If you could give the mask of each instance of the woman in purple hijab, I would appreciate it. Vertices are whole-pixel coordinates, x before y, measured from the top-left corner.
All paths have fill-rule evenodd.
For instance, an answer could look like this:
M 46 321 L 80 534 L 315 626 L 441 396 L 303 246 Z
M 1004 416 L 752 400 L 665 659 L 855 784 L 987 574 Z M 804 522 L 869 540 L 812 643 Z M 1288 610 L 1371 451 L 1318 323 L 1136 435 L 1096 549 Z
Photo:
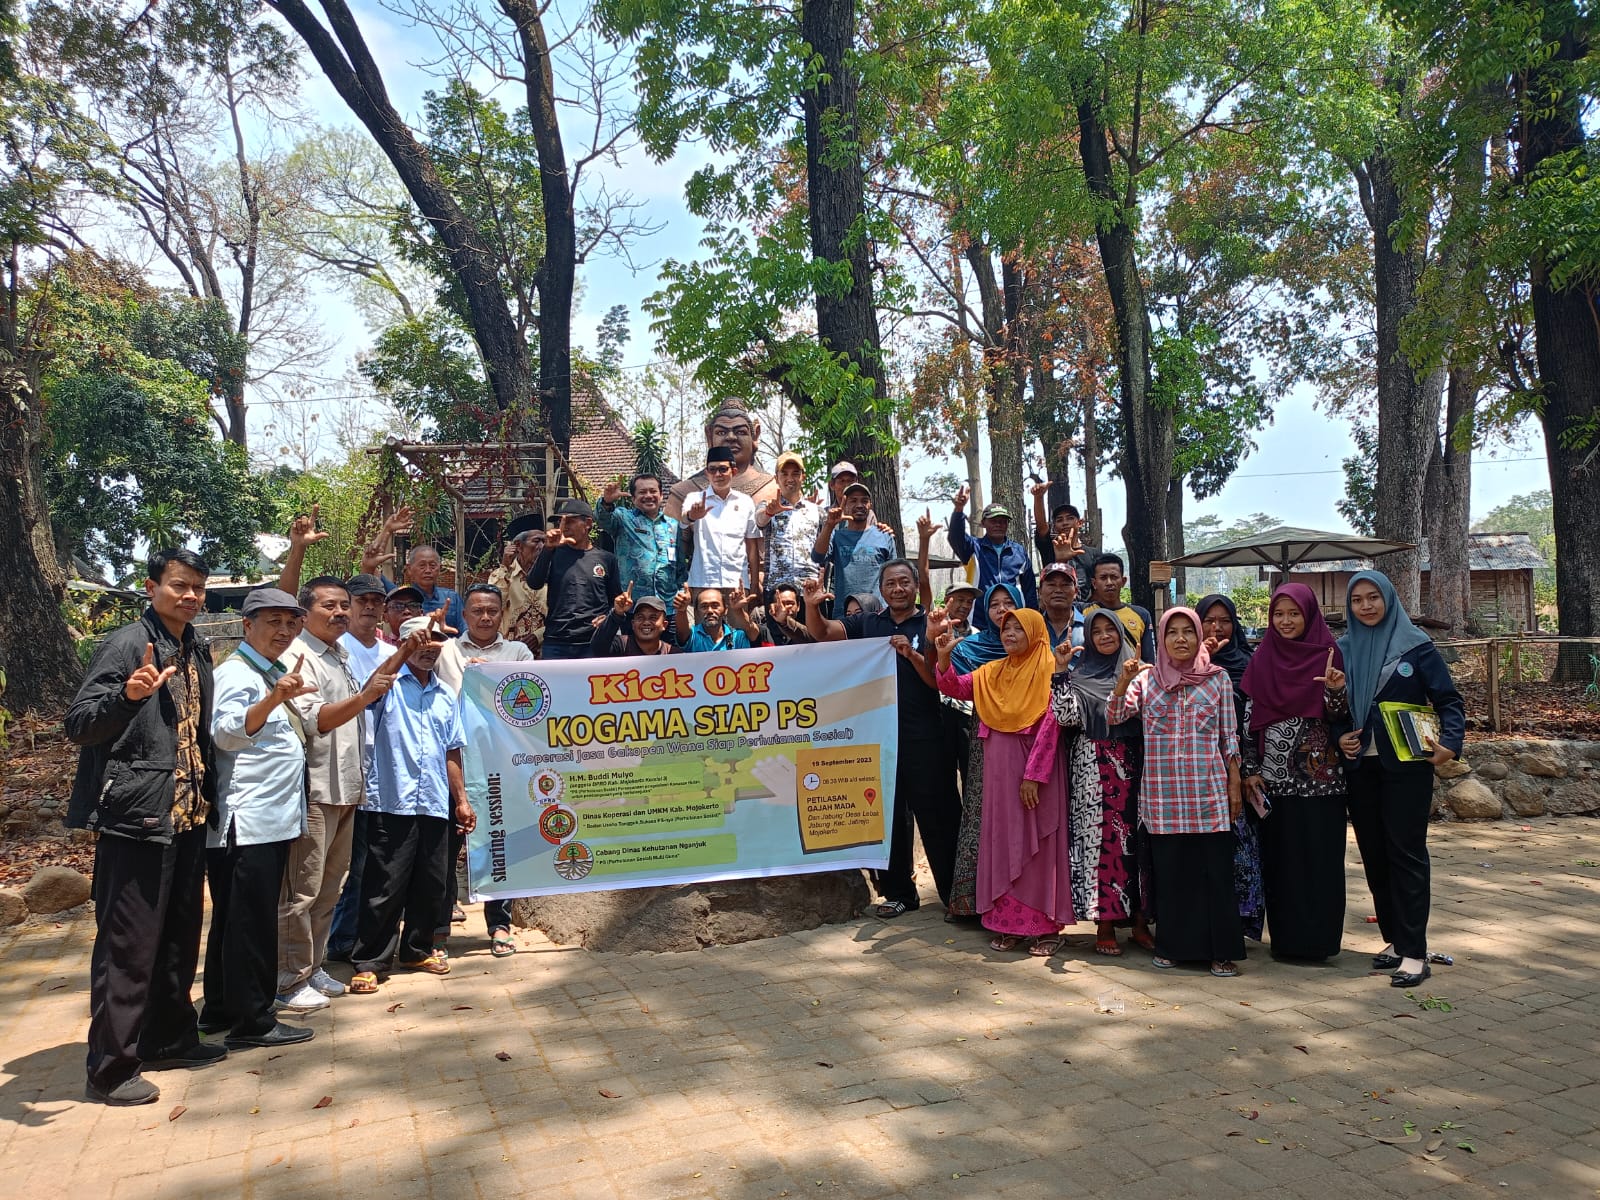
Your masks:
M 1267 810 L 1260 823 L 1267 924 L 1272 955 L 1279 960 L 1323 961 L 1340 953 L 1345 901 L 1345 778 L 1332 722 L 1342 722 L 1349 714 L 1342 658 L 1310 587 L 1290 582 L 1273 593 L 1266 635 L 1243 674 L 1241 689 L 1248 698 L 1241 752 L 1245 791 L 1258 811 Z

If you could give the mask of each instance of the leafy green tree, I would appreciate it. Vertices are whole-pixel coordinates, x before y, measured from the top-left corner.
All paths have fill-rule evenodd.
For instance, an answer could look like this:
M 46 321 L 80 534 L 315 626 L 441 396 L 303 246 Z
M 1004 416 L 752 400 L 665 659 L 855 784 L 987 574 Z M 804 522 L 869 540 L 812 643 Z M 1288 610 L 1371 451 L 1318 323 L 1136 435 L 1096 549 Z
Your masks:
M 50 293 L 53 355 L 41 375 L 40 390 L 49 412 L 49 450 L 46 479 L 58 552 L 109 563 L 120 574 L 133 564 L 137 543 L 156 534 L 179 543 L 196 540 L 200 552 L 217 568 L 253 569 L 257 556 L 253 538 L 268 516 L 258 478 L 252 475 L 243 447 L 214 438 L 208 411 L 214 383 L 184 364 L 229 355 L 215 346 L 173 344 L 173 330 L 208 327 L 173 310 L 203 302 L 157 293 L 129 269 L 79 257 L 70 261 Z

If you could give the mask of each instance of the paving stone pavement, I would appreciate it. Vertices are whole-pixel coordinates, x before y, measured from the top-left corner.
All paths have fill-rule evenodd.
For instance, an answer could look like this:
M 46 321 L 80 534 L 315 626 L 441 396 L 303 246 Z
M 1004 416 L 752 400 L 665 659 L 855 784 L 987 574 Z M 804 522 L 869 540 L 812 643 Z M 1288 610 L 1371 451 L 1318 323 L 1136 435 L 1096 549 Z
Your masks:
M 31 921 L 0 938 L 0 1197 L 285 1197 L 289 1196 L 635 1198 L 1206 1196 L 1345 1197 L 1534 1193 L 1553 1198 L 1600 1195 L 1600 1006 L 1593 963 L 1600 943 L 1600 820 L 1568 820 L 1434 826 L 1435 947 L 1456 957 L 1410 998 L 1365 969 L 1378 940 L 1352 845 L 1346 953 L 1330 968 L 1279 965 L 1255 947 L 1238 980 L 1151 969 L 1147 954 L 1095 958 L 1088 926 L 1052 961 L 992 953 L 981 930 L 942 923 L 935 904 L 894 922 L 863 922 L 691 954 L 616 956 L 562 948 L 523 932 L 514 958 L 492 960 L 475 909 L 448 978 L 398 976 L 375 997 L 346 997 L 308 1020 L 317 1039 L 282 1052 L 245 1051 L 206 1071 L 161 1073 L 158 1105 L 114 1110 L 80 1102 L 91 920 Z

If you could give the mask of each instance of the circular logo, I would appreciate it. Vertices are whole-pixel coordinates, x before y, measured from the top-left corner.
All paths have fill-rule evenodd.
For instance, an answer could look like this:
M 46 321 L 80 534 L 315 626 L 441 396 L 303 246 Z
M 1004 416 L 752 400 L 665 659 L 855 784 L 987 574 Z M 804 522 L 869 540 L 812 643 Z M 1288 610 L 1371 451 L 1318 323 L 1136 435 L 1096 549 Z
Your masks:
M 597 562 L 592 569 L 594 577 L 603 579 L 606 575 L 606 570 L 603 564 Z
M 574 841 L 562 846 L 555 852 L 554 867 L 557 874 L 567 881 L 581 880 L 587 876 L 592 869 L 594 861 L 592 852 L 585 843 Z
M 1410 677 L 1414 672 L 1414 668 L 1411 663 L 1402 661 L 1396 666 L 1396 673 L 1402 677 Z
M 576 831 L 578 823 L 577 816 L 572 810 L 560 805 L 552 804 L 544 809 L 539 820 L 540 835 L 548 842 L 554 845 L 559 845 L 572 837 Z
M 495 707 L 505 722 L 515 727 L 525 728 L 538 724 L 547 716 L 551 706 L 551 695 L 548 687 L 539 676 L 525 671 L 505 676 L 499 683 L 495 695 Z
M 814 772 L 809 772 L 802 778 L 803 785 L 808 791 L 817 789 L 820 785 L 820 777 Z
M 564 779 L 559 772 L 549 768 L 541 768 L 531 778 L 528 785 L 530 800 L 542 805 L 552 804 L 558 801 L 564 793 Z

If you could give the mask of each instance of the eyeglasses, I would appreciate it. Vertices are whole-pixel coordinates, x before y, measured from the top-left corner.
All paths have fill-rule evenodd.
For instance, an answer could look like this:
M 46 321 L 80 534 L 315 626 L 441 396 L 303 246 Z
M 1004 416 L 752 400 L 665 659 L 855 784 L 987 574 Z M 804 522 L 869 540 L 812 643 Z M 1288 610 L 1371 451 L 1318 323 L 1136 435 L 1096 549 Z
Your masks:
M 717 474 L 730 473 L 733 469 L 731 465 L 723 463 L 708 464 L 705 469 L 706 473 L 711 474 Z
M 394 607 L 401 610 L 415 612 L 422 612 L 424 607 L 422 603 L 414 601 L 402 600 L 392 600 L 388 602 L 389 606 Z

